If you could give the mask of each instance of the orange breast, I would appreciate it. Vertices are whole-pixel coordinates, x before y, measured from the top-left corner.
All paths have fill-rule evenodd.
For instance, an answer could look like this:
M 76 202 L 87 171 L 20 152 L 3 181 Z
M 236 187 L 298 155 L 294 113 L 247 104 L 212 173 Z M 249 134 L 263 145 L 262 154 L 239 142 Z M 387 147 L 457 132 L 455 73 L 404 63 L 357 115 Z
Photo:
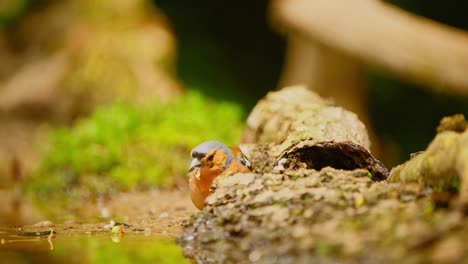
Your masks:
M 202 168 L 193 170 L 189 175 L 189 180 L 190 196 L 192 201 L 197 208 L 201 210 L 204 206 L 204 202 L 206 198 L 210 193 L 210 189 L 213 182 L 214 178 L 222 174 L 229 172 L 235 173 L 240 172 L 247 173 L 245 172 L 250 172 L 250 169 L 241 164 L 237 160 L 237 156 L 240 151 L 235 148 L 230 148 L 234 155 L 234 159 L 230 165 L 223 171 L 221 169 L 224 162 L 226 158 L 225 155 L 215 156 L 214 161 L 215 167 L 209 168 Z M 200 173 L 199 177 L 196 176 Z
M 210 193 L 210 189 L 213 182 L 214 178 L 220 175 L 222 173 L 218 170 L 212 170 L 203 168 L 199 170 L 201 176 L 197 179 L 196 175 L 189 175 L 189 181 L 190 195 L 191 199 L 195 206 L 201 210 L 203 208 L 205 199 Z M 195 170 L 194 173 L 198 173 L 198 170 Z

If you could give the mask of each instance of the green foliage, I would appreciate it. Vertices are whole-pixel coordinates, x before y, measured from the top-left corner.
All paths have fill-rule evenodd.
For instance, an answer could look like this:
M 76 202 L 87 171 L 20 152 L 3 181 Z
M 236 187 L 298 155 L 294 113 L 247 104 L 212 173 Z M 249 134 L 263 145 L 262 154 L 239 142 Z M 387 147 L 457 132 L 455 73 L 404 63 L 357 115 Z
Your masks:
M 190 159 L 189 153 L 191 148 L 203 141 L 213 139 L 219 140 L 232 145 L 240 134 L 242 127 L 242 112 L 238 106 L 226 102 L 216 103 L 193 91 L 169 103 L 154 102 L 140 107 L 125 103 L 118 103 L 97 109 L 91 117 L 78 121 L 74 127 L 59 129 L 50 134 L 51 145 L 29 185 L 30 190 L 47 197 L 55 193 L 66 194 L 70 197 L 104 194 L 114 191 L 124 191 L 137 188 L 142 189 L 173 186 L 176 180 L 185 176 Z
M 28 2 L 27 0 L 3 0 L 5 1 L 0 1 L 0 27 L 1 27 L 13 22 L 24 13 L 27 8 Z
M 97 245 L 100 246 L 89 251 L 91 258 L 91 263 L 106 263 L 110 262 L 115 264 L 120 263 L 124 264 L 127 263 L 159 263 L 163 264 L 188 263 L 188 261 L 183 257 L 181 249 L 171 240 L 166 238 L 139 239 L 136 236 L 132 238 L 124 238 L 121 246 L 116 246 L 108 243 Z
M 106 236 L 93 236 L 89 237 L 77 236 L 65 236 L 56 241 L 54 250 L 49 255 L 58 262 L 72 256 L 77 256 L 82 260 L 79 262 L 90 263 L 111 263 L 115 264 L 138 263 L 162 263 L 166 264 L 183 263 L 189 263 L 184 257 L 181 250 L 172 239 L 165 237 L 127 235 L 126 235 L 121 240 L 117 240 L 118 243 L 114 243 L 112 239 Z
M 48 1 L 46 0 L 0 0 L 0 29 L 2 28 L 14 26 L 18 22 L 31 10 L 44 4 Z

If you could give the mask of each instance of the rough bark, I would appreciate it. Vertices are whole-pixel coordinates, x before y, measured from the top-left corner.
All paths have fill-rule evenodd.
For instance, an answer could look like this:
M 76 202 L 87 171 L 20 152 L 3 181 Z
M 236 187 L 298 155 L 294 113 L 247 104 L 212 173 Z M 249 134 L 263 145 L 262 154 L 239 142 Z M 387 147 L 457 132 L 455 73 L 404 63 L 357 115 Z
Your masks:
M 276 169 L 304 167 L 314 169 L 319 169 L 329 166 L 340 169 L 348 169 L 365 168 L 369 170 L 374 180 L 381 180 L 386 178 L 388 171 L 382 163 L 372 156 L 369 150 L 370 144 L 369 138 L 365 127 L 355 114 L 338 107 L 323 99 L 314 93 L 301 86 L 287 87 L 278 92 L 271 92 L 254 108 L 247 121 L 247 125 L 242 138 L 242 143 L 272 144 L 272 149 L 269 153 L 275 160 Z
M 384 181 L 375 182 L 370 179 L 366 170 L 359 169 L 351 171 L 347 171 L 325 168 L 320 171 L 300 169 L 287 171 L 283 173 L 249 174 L 241 174 L 220 176 L 215 180 L 214 193 L 208 197 L 205 208 L 193 218 L 190 225 L 186 228 L 179 241 L 186 255 L 200 263 L 397 263 L 463 262 L 468 260 L 468 244 L 463 242 L 468 235 L 468 222 L 458 210 L 436 210 L 432 202 L 430 193 L 416 184 L 388 184 Z

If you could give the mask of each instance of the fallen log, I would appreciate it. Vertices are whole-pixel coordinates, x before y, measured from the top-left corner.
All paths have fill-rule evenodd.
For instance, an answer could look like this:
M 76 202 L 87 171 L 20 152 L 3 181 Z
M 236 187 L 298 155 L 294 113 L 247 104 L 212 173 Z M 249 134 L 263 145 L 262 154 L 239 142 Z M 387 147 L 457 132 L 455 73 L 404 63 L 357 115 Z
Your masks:
M 187 257 L 194 259 L 198 263 L 386 263 L 421 263 L 444 262 L 463 263 L 468 260 L 468 244 L 463 241 L 468 235 L 468 222 L 458 210 L 435 210 L 430 193 L 417 184 L 389 184 L 384 181 L 375 182 L 368 177 L 368 173 L 365 169 L 347 170 L 339 170 L 327 167 L 319 171 L 306 169 L 288 170 L 282 173 L 256 173 L 224 175 L 215 179 L 213 194 L 208 197 L 204 209 L 192 218 L 191 222 L 185 229 L 178 241 Z
M 271 144 L 268 155 L 274 159 L 274 169 L 297 168 L 301 167 L 319 170 L 328 166 L 339 169 L 353 170 L 359 168 L 364 168 L 368 170 L 373 180 L 383 180 L 388 176 L 388 169 L 370 153 L 370 141 L 365 127 L 355 114 L 334 105 L 329 101 L 323 99 L 314 93 L 301 86 L 286 87 L 278 92 L 272 92 L 259 102 L 248 117 L 247 124 L 241 141 L 242 143 Z

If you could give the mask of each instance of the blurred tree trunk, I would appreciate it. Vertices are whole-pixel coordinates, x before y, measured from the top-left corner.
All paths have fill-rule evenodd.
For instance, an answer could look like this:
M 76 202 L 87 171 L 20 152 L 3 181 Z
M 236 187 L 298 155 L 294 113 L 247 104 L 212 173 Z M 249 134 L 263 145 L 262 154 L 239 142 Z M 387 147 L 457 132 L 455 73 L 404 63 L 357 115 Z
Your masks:
M 376 66 L 401 78 L 424 85 L 437 91 L 468 96 L 468 76 L 466 72 L 468 65 L 468 33 L 412 14 L 379 1 L 359 0 L 349 1 L 325 0 L 281 0 L 272 2 L 271 9 L 272 21 L 280 31 L 288 35 L 301 35 L 338 51 L 346 54 L 358 61 L 368 65 Z
M 361 64 L 349 56 L 331 48 L 311 40 L 304 36 L 297 34 L 290 34 L 288 37 L 288 43 L 285 63 L 280 82 L 278 87 L 286 87 L 292 85 L 304 85 L 325 98 L 330 98 L 338 105 L 352 112 L 356 113 L 366 126 L 372 142 L 371 150 L 377 156 L 379 156 L 379 145 L 378 140 L 373 131 L 368 112 L 367 97 L 365 82 L 365 75 Z
M 367 98 L 363 72 L 367 66 L 376 67 L 393 74 L 437 91 L 468 96 L 468 76 L 466 72 L 468 65 L 468 34 L 464 32 L 406 12 L 380 1 L 356 0 L 352 1 L 322 0 L 274 0 L 270 6 L 270 16 L 272 24 L 276 30 L 286 35 L 288 42 L 286 61 L 279 86 L 303 84 L 325 97 L 332 97 L 337 104 L 358 114 L 360 118 L 367 126 L 373 145 L 371 150 L 379 156 L 378 145 L 380 145 L 370 123 Z M 396 158 L 390 156 L 391 151 L 387 151 L 384 160 L 391 161 Z
M 86 115 L 98 105 L 124 100 L 137 103 L 153 98 L 169 100 L 181 93 L 182 88 L 172 75 L 172 69 L 175 56 L 175 39 L 163 16 L 154 9 L 151 1 L 145 0 L 130 1 L 94 0 L 67 0 L 63 1 L 42 1 L 29 10 L 25 10 L 12 21 L 0 29 L 0 112 L 0 181 L 9 182 L 8 161 L 17 159 L 25 175 L 29 175 L 37 160 L 35 142 L 39 136 L 43 145 L 48 141 L 43 139 L 44 125 L 69 124 L 81 115 Z M 4 174 L 2 167 L 6 168 Z

